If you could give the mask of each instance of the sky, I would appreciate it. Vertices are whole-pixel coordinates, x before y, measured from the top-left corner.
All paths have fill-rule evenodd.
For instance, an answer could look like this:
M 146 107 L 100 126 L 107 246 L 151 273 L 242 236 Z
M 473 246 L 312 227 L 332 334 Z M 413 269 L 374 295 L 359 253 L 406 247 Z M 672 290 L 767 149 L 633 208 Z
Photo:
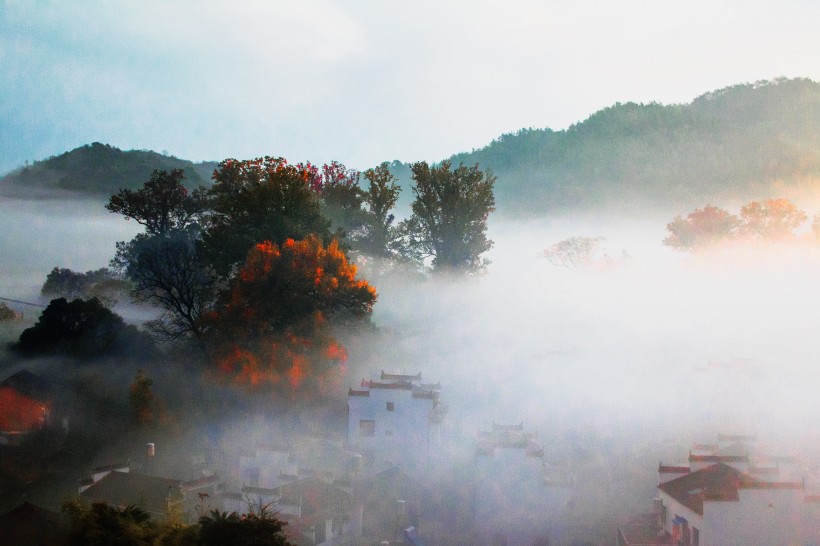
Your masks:
M 271 155 L 318 163 L 336 160 L 361 170 L 385 161 L 437 161 L 453 154 L 485 146 L 500 135 L 529 127 L 563 129 L 618 101 L 681 103 L 721 87 L 784 76 L 820 80 L 819 4 L 806 0 L 692 1 L 681 3 L 635 0 L 596 2 L 589 0 L 418 0 L 399 2 L 380 0 L 218 1 L 210 0 L 78 1 L 0 1 L 0 173 L 96 141 L 127 149 L 149 149 L 196 161 Z

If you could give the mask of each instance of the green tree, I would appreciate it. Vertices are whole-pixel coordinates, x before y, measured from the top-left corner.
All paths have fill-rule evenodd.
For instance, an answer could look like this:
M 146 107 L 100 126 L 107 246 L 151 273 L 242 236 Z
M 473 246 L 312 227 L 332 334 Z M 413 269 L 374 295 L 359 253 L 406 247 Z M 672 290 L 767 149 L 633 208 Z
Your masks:
M 323 165 L 321 169 L 310 164 L 297 166 L 310 173 L 309 185 L 319 198 L 321 212 L 331 223 L 332 227 L 337 230 L 336 237 L 352 241 L 358 238 L 364 222 L 363 199 L 363 193 L 359 185 L 360 173 L 354 169 L 349 169 L 339 162 L 334 161 L 329 164 Z
M 369 169 L 363 173 L 369 184 L 368 188 L 363 194 L 363 199 L 365 210 L 362 233 L 355 242 L 356 247 L 364 253 L 372 256 L 385 258 L 395 256 L 400 235 L 398 230 L 393 224 L 395 216 L 390 212 L 394 207 L 401 190 L 390 170 L 386 161 L 373 169 Z
M 430 167 L 425 161 L 412 164 L 414 201 L 412 205 L 412 216 L 403 223 L 407 247 L 412 254 L 421 259 L 431 258 L 433 269 L 439 271 L 474 272 L 484 267 L 489 262 L 480 256 L 492 247 L 493 242 L 486 237 L 488 215 L 495 210 L 493 187 L 496 180 L 492 173 L 479 171 L 478 165 L 467 167 L 462 164 L 453 169 L 449 161 L 443 161 L 439 167 Z
M 180 168 L 169 171 L 154 170 L 150 178 L 141 189 L 134 191 L 127 189 L 120 189 L 118 193 L 111 197 L 106 207 L 110 212 L 123 215 L 127 219 L 132 219 L 144 226 L 148 235 L 161 236 L 173 230 L 180 230 L 198 222 L 205 205 L 205 190 L 201 188 L 191 192 L 183 186 L 184 172 Z
M 89 300 L 76 299 L 70 302 L 62 297 L 51 301 L 33 326 L 23 331 L 15 348 L 22 353 L 30 356 L 45 355 L 61 355 L 88 358 L 106 355 L 143 356 L 152 354 L 153 347 L 149 340 L 132 326 L 126 325 L 122 318 L 105 306 L 96 297 Z
M 329 221 L 322 216 L 318 199 L 309 186 L 311 174 L 306 168 L 290 165 L 282 158 L 265 157 L 246 161 L 230 159 L 221 162 L 214 175 L 214 185 L 208 192 L 210 212 L 202 243 L 206 262 L 221 278 L 228 278 L 234 268 L 244 261 L 250 248 L 262 241 L 281 243 L 289 238 L 300 239 L 314 233 L 324 241 L 331 239 Z
M 183 172 L 179 169 L 171 171 L 154 171 L 150 179 L 137 191 L 122 189 L 112 197 L 106 207 L 111 212 L 121 214 L 127 219 L 133 219 L 145 227 L 146 231 L 128 242 L 118 242 L 116 254 L 110 265 L 133 282 L 132 296 L 136 302 L 156 304 L 163 312 L 159 318 L 148 323 L 149 328 L 162 340 L 175 339 L 187 336 L 200 337 L 202 332 L 200 319 L 214 299 L 213 280 L 204 263 L 198 242 L 201 236 L 200 222 L 205 211 L 206 201 L 203 188 L 190 193 L 183 185 Z
M 120 509 L 98 502 L 88 505 L 77 497 L 63 503 L 62 510 L 68 520 L 68 529 L 61 540 L 56 540 L 53 544 L 61 544 L 83 546 L 196 546 L 202 543 L 200 537 L 200 529 L 198 525 L 187 525 L 169 522 L 155 523 L 146 511 L 138 506 L 130 505 Z
M 234 512 L 230 513 L 214 511 L 200 519 L 201 530 L 199 544 L 203 546 L 292 546 L 285 535 L 284 530 L 286 523 L 276 518 L 267 508 L 263 508 L 241 516 Z
M 173 340 L 189 336 L 200 338 L 204 332 L 203 316 L 212 308 L 216 295 L 214 284 L 215 280 L 209 271 L 198 245 L 198 232 L 195 227 L 171 231 L 163 235 L 150 236 L 146 234 L 139 234 L 129 243 L 117 243 L 117 254 L 111 265 L 120 269 L 132 282 L 133 288 L 131 293 L 134 301 L 155 304 L 162 310 L 162 315 L 146 324 L 160 340 Z

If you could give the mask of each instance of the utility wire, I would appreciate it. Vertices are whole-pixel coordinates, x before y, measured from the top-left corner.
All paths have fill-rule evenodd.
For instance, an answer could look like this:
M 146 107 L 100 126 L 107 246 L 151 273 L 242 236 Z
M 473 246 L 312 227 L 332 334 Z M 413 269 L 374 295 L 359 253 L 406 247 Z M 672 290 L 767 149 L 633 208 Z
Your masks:
M 32 306 L 37 307 L 45 308 L 47 306 L 40 304 L 27 302 L 0 296 L 0 300 L 2 300 L 19 304 Z

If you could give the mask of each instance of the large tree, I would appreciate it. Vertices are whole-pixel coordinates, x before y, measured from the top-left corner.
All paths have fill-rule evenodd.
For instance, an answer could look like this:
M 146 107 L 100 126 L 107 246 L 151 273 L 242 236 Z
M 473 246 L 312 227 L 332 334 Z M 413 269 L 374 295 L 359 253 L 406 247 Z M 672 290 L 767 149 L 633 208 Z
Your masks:
M 474 272 L 484 267 L 489 262 L 481 256 L 494 244 L 486 236 L 488 215 L 496 209 L 493 191 L 495 179 L 491 172 L 481 172 L 477 164 L 471 168 L 462 164 L 453 169 L 449 161 L 443 161 L 439 167 L 431 167 L 425 161 L 412 164 L 414 201 L 412 205 L 412 216 L 402 224 L 407 237 L 407 245 L 411 252 L 421 259 L 431 258 L 434 271 L 447 271 Z
M 132 296 L 136 301 L 156 304 L 162 311 L 162 315 L 148 325 L 161 339 L 175 339 L 186 336 L 200 337 L 202 333 L 201 317 L 214 299 L 213 279 L 206 267 L 199 244 L 202 217 L 205 211 L 206 201 L 203 189 L 190 192 L 182 185 L 183 173 L 179 169 L 169 172 L 156 170 L 142 188 L 136 191 L 122 190 L 112 197 L 106 207 L 110 211 L 135 220 L 146 228 L 144 232 L 128 242 L 118 242 L 116 255 L 112 262 L 114 268 L 127 276 L 133 283 Z
M 329 222 L 322 216 L 317 195 L 310 189 L 311 172 L 304 167 L 290 165 L 282 158 L 265 157 L 244 161 L 229 159 L 221 162 L 214 174 L 214 186 L 208 191 L 210 213 L 202 244 L 206 261 L 221 278 L 229 278 L 234 268 L 242 264 L 250 247 L 263 241 L 281 243 L 290 238 L 301 239 L 313 233 L 327 243 L 331 238 Z
M 186 337 L 201 337 L 204 331 L 202 317 L 211 307 L 215 299 L 215 281 L 208 269 L 198 245 L 199 231 L 193 228 L 174 230 L 162 236 L 137 235 L 132 241 L 117 243 L 117 254 L 112 264 L 124 272 L 133 283 L 132 296 L 135 301 L 157 305 L 163 312 L 158 318 L 147 323 L 149 327 L 161 340 L 171 340 Z

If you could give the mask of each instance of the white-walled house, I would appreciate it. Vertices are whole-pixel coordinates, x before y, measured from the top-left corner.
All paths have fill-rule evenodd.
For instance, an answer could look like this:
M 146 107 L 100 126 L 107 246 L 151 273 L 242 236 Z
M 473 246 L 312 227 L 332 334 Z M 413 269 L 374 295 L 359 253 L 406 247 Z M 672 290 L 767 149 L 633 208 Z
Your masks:
M 475 477 L 473 507 L 476 529 L 482 534 L 509 545 L 530 545 L 540 538 L 547 538 L 566 514 L 567 506 L 574 492 L 573 479 L 565 468 L 546 464 L 544 458 L 544 450 L 538 441 L 536 433 L 524 431 L 523 423 L 511 425 L 493 423 L 491 431 L 480 431 L 478 435 L 474 472 Z
M 658 485 L 659 497 L 662 503 L 661 522 L 665 531 L 681 544 L 696 546 L 733 546 L 806 544 L 800 541 L 803 537 L 802 514 L 805 495 L 803 482 L 767 482 L 759 480 L 724 463 L 719 462 Z
M 658 465 L 658 497 L 655 501 L 654 517 L 641 524 L 634 522 L 618 526 L 618 546 L 631 546 L 657 544 L 673 544 L 687 546 L 767 546 L 771 545 L 806 546 L 820 544 L 820 503 L 816 495 L 811 494 L 802 475 L 803 469 L 798 458 L 793 456 L 766 456 L 756 449 L 754 436 L 718 435 L 718 444 L 695 444 L 689 455 L 689 464 Z
M 350 388 L 348 394 L 348 443 L 350 447 L 370 455 L 410 463 L 416 463 L 427 455 L 431 446 L 437 445 L 440 440 L 442 416 L 442 406 L 440 400 L 441 385 L 422 383 L 421 372 L 415 375 L 393 374 L 382 372 L 379 381 L 363 380 L 357 389 Z

